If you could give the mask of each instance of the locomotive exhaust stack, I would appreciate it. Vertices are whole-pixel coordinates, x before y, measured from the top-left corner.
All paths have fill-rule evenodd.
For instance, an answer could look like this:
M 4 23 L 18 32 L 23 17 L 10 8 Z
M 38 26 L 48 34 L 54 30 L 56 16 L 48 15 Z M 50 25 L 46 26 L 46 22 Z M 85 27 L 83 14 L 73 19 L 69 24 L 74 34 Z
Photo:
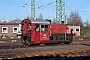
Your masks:
M 64 23 L 64 21 L 60 21 L 62 22 L 63 25 Z

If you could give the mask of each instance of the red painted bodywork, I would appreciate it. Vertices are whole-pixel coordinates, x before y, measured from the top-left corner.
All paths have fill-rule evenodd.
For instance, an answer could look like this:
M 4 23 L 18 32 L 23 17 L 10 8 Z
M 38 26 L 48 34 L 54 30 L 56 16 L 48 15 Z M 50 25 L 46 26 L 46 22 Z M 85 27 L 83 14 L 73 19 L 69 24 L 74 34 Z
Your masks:
M 26 19 L 22 21 L 21 24 L 24 25 L 23 29 L 21 29 L 23 34 L 29 34 L 28 29 L 28 25 L 30 22 L 31 21 Z
M 31 32 L 32 36 L 31 34 L 31 42 L 34 43 L 42 43 L 49 42 L 50 41 L 49 37 L 50 35 L 49 31 L 45 32 L 41 32 L 40 29 L 40 24 L 39 27 L 39 31 L 35 31 L 34 28 L 34 24 L 32 22 L 31 27 L 32 27 Z M 47 36 L 44 36 L 45 35 Z
M 31 23 L 31 21 L 27 19 L 25 20 L 24 20 L 20 23 L 25 26 L 24 27 L 22 30 L 21 28 L 23 36 L 25 34 L 26 34 L 30 35 L 31 43 L 43 43 L 50 42 L 50 35 L 53 34 L 58 34 L 67 33 L 67 25 L 65 24 L 48 24 L 48 28 L 49 26 L 48 31 L 43 31 L 42 33 L 41 29 L 41 25 L 43 24 L 39 24 L 39 31 L 35 31 L 35 23 Z M 27 29 L 30 28 L 29 30 Z
M 27 19 L 25 20 L 24 20 L 20 23 L 23 25 L 24 23 L 24 29 L 22 30 L 22 34 L 30 34 L 31 35 L 30 40 L 31 38 L 31 43 L 43 43 L 51 41 L 50 40 L 49 35 L 50 37 L 50 29 L 47 30 L 49 31 L 43 32 L 40 31 L 41 29 L 40 28 L 41 24 L 39 24 L 39 31 L 37 31 L 35 31 L 35 23 L 31 23 L 31 21 Z M 28 24 L 32 25 L 31 26 L 31 29 L 32 30 L 28 31 Z
M 58 34 L 67 33 L 67 24 L 50 24 L 51 35 L 52 34 Z

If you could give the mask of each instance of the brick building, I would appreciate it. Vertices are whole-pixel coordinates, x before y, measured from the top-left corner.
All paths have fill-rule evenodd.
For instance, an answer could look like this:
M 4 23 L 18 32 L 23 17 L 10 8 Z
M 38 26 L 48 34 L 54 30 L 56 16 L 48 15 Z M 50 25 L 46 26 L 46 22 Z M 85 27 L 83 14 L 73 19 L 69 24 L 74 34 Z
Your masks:
M 22 26 L 18 23 L 0 23 L 0 37 L 4 36 L 9 37 L 14 36 L 12 37 L 17 37 L 17 34 L 20 30 L 20 26 Z

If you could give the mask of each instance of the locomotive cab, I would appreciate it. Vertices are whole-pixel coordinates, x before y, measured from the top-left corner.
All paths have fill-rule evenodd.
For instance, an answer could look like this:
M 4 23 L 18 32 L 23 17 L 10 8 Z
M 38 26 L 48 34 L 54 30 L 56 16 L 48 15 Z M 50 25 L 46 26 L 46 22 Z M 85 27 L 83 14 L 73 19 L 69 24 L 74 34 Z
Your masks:
M 21 24 L 21 42 L 24 44 L 29 44 L 30 46 L 31 36 L 31 25 L 30 20 L 26 19 L 22 21 Z
M 45 43 L 50 41 L 50 37 L 49 39 L 50 35 L 50 31 L 49 26 L 50 22 L 45 20 L 30 20 L 26 19 L 22 21 L 21 23 L 22 27 L 21 30 L 22 34 L 21 37 L 21 41 L 23 44 L 32 45 L 30 44 L 41 43 Z

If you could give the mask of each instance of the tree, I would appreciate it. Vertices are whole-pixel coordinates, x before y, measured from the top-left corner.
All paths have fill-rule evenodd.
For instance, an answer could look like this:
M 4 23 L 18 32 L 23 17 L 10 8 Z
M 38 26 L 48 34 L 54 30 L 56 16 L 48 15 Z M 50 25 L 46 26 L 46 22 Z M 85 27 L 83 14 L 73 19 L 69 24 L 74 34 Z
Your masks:
M 77 11 L 73 12 L 71 12 L 70 16 L 69 14 L 68 24 L 71 25 L 79 26 L 83 26 L 82 18 L 81 17 Z
M 55 17 L 52 22 L 54 24 L 56 24 L 57 23 Z
M 38 18 L 38 20 L 43 20 L 43 17 L 42 12 Z
M 30 19 L 31 20 L 32 19 L 30 15 L 30 17 L 28 16 L 27 15 L 26 19 Z
M 10 23 L 21 23 L 22 20 L 18 18 L 15 19 L 10 21 L 8 22 Z
M 84 35 L 85 34 L 86 35 L 90 35 L 90 23 L 88 18 L 86 22 L 84 22 L 85 27 L 84 25 L 85 31 Z
M 85 27 L 88 29 L 90 29 L 90 25 L 89 20 L 88 18 L 86 22 L 84 22 Z
M 71 12 L 71 14 L 69 16 L 68 20 L 68 24 L 74 26 L 80 26 L 81 32 L 80 31 L 81 35 L 83 35 L 85 31 L 82 19 L 78 12 L 79 11 L 74 11 L 76 12 Z

